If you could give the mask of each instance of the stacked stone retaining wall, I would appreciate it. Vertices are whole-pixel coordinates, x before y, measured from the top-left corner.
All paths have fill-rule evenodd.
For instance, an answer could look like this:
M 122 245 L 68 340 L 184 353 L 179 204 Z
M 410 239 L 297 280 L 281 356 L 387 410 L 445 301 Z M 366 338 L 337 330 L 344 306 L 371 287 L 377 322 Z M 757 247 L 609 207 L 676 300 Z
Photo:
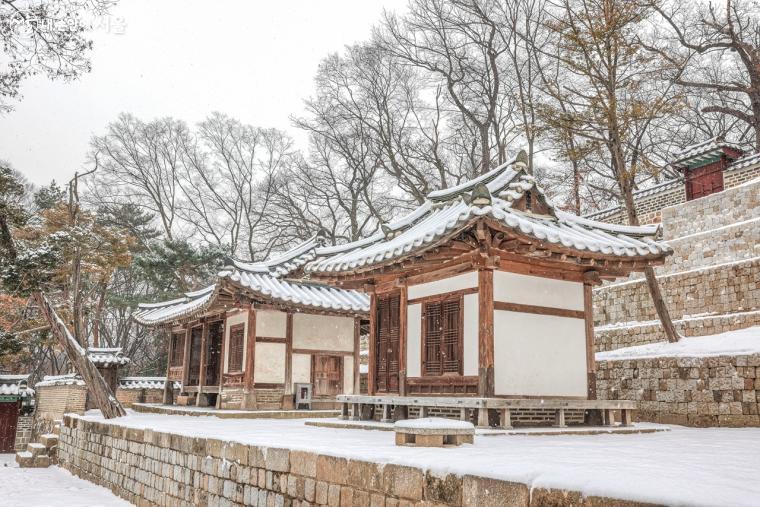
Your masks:
M 760 178 L 718 193 L 661 210 L 663 239 L 675 250 L 664 265 L 656 269 L 668 307 L 678 329 L 686 336 L 699 336 L 739 329 L 760 324 Z M 594 290 L 594 304 L 596 331 L 596 348 L 600 351 L 661 341 L 665 339 L 645 283 L 641 274 L 635 274 L 627 280 L 605 285 Z
M 529 506 L 594 505 L 640 506 L 645 504 L 601 497 L 584 497 L 578 492 L 537 488 L 530 489 L 528 485 L 471 475 L 437 474 L 413 467 L 356 460 L 286 449 L 252 446 L 212 439 L 190 437 L 144 429 L 135 429 L 66 415 L 60 438 L 58 456 L 60 465 L 78 476 L 110 489 L 119 496 L 138 505 L 195 505 L 314 506 L 346 507 L 351 506 L 404 507 L 415 506 Z
M 760 426 L 759 406 L 760 388 L 760 354 L 739 356 L 693 357 L 667 357 L 597 362 L 597 393 L 600 399 L 631 400 L 639 402 L 639 409 L 635 417 L 641 421 L 698 426 Z

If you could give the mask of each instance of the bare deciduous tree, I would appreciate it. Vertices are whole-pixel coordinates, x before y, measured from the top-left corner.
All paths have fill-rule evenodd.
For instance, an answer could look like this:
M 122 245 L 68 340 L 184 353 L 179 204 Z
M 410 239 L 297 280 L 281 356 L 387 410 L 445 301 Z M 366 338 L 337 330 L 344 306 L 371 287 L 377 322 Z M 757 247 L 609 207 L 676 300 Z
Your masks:
M 757 2 L 752 0 L 725 0 L 713 3 L 683 4 L 674 1 L 663 4 L 656 2 L 652 4 L 670 26 L 675 37 L 682 47 L 693 54 L 692 60 L 683 75 L 678 77 L 676 83 L 692 89 L 711 92 L 712 100 L 700 108 L 703 113 L 717 113 L 735 118 L 747 125 L 749 137 L 756 150 L 760 152 L 760 12 Z

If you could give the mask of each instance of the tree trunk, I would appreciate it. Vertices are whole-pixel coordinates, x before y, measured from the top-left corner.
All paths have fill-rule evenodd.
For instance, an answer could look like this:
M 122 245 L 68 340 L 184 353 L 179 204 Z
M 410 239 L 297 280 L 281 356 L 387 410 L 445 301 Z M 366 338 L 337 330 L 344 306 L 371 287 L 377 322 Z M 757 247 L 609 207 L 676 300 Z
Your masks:
M 127 415 L 125 411 L 98 370 L 87 356 L 86 349 L 81 346 L 57 314 L 55 310 L 42 292 L 36 291 L 32 296 L 41 310 L 53 333 L 66 353 L 69 360 L 79 375 L 81 375 L 94 399 L 95 404 L 106 419 L 114 418 Z
M 648 288 L 656 311 L 668 341 L 673 342 L 679 341 L 680 337 L 671 319 L 667 305 L 662 295 L 658 281 L 652 267 L 645 267 L 644 272 Z M 623 189 L 625 204 L 630 225 L 639 226 L 639 222 L 632 194 L 632 190 L 629 186 Z

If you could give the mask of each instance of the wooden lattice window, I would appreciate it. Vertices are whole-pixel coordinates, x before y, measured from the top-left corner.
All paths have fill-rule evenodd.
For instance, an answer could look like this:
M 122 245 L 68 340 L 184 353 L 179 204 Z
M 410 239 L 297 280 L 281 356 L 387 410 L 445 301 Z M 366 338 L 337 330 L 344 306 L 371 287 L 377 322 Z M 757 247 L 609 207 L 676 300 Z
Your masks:
M 462 331 L 463 325 L 462 298 L 460 296 L 426 303 L 423 307 L 423 374 L 427 376 L 438 376 L 448 374 L 462 374 L 463 368 L 463 335 Z
M 385 296 L 378 296 L 376 305 L 375 360 L 375 386 L 378 391 L 389 392 L 399 392 L 399 348 L 400 326 L 400 294 L 394 294 Z
M 231 326 L 230 330 L 229 347 L 229 355 L 228 372 L 241 372 L 243 369 L 244 333 L 245 327 L 243 323 Z
M 170 358 L 170 367 L 179 367 L 183 365 L 184 355 L 185 332 L 178 333 L 173 333 L 171 337 Z

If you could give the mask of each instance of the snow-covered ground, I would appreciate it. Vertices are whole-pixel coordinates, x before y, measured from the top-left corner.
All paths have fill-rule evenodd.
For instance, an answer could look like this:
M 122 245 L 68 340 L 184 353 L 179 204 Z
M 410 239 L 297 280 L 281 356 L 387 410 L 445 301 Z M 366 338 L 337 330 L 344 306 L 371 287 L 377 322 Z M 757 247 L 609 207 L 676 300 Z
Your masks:
M 659 357 L 704 357 L 726 355 L 743 355 L 760 353 L 760 326 L 757 326 L 713 335 L 697 337 L 686 337 L 674 343 L 663 342 L 623 348 L 604 352 L 597 353 L 595 358 L 599 361 L 637 359 Z
M 72 506 L 128 506 L 132 504 L 115 496 L 112 492 L 105 488 L 75 477 L 65 470 L 55 466 L 44 469 L 22 469 L 17 467 L 14 454 L 0 454 L 0 505 L 7 507 Z
M 486 476 L 538 486 L 564 488 L 586 493 L 640 501 L 684 506 L 757 505 L 760 498 L 760 482 L 756 478 L 760 467 L 760 429 L 696 428 L 672 427 L 672 431 L 646 434 L 578 436 L 478 436 L 474 444 L 453 448 L 412 448 L 394 446 L 394 433 L 353 429 L 336 429 L 305 426 L 303 420 L 241 420 L 134 413 L 130 411 L 130 415 L 110 422 L 121 425 L 266 446 L 299 449 L 342 457 L 415 466 L 433 471 Z M 88 414 L 85 418 L 103 421 L 98 414 Z

